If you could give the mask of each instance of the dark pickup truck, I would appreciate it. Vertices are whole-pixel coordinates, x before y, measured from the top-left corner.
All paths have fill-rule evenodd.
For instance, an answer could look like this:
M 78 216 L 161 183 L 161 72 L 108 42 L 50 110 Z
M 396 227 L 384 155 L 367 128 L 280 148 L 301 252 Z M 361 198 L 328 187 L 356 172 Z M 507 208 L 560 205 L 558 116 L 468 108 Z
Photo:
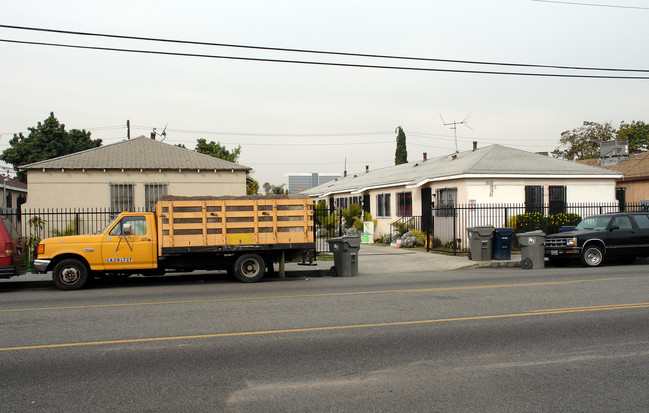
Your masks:
M 553 265 L 562 266 L 572 259 L 580 259 L 584 266 L 598 267 L 606 259 L 613 257 L 623 263 L 631 263 L 638 257 L 649 257 L 649 212 L 641 213 L 615 213 L 592 216 L 584 219 L 571 231 L 548 235 L 545 242 L 545 255 Z

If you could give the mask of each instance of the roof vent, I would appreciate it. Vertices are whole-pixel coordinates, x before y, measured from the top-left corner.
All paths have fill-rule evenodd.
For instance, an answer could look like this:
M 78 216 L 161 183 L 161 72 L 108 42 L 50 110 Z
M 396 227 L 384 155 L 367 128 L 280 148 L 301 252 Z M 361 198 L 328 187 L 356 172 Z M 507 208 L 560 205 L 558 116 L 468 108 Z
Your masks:
M 455 155 L 454 153 L 451 158 L 453 159 L 451 160 L 455 160 L 457 157 L 456 153 Z
M 369 165 L 367 165 L 365 166 L 366 170 L 366 173 L 369 172 Z
M 474 152 L 477 148 L 478 141 L 477 143 L 477 141 L 473 141 L 473 150 Z
M 423 152 L 423 161 L 426 161 L 427 159 L 427 153 L 425 152 Z

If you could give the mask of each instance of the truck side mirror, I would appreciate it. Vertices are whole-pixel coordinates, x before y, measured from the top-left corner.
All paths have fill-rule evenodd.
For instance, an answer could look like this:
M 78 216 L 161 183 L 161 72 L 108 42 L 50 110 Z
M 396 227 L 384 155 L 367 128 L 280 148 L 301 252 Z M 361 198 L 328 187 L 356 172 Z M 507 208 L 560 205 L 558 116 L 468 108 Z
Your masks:
M 618 230 L 621 228 L 617 225 L 614 225 L 610 227 L 609 230 L 609 231 Z

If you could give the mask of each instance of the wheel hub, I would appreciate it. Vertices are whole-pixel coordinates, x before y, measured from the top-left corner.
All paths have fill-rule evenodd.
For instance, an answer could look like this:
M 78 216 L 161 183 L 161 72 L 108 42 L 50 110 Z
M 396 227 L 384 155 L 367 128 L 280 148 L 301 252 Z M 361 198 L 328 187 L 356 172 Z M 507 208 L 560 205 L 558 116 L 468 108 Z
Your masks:
M 61 271 L 61 281 L 67 284 L 72 284 L 76 282 L 79 278 L 79 274 L 78 269 L 77 269 L 73 267 L 69 267 L 71 268 L 66 268 Z

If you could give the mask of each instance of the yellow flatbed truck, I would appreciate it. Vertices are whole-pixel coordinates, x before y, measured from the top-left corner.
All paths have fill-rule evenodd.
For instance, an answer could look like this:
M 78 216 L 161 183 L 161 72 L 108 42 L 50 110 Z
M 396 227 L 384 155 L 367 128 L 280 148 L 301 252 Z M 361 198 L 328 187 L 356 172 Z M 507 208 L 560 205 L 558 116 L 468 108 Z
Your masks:
M 303 263 L 312 263 L 315 255 L 313 200 L 283 196 L 254 197 L 165 197 L 156 204 L 156 212 L 124 212 L 117 216 L 101 234 L 57 237 L 44 239 L 38 244 L 34 272 L 43 273 L 51 271 L 55 286 L 67 290 L 81 289 L 96 276 L 121 277 L 133 274 L 160 275 L 171 271 L 226 270 L 242 282 L 255 282 L 261 280 L 268 268 L 272 271 L 274 262 L 280 262 L 280 276 L 283 276 L 283 261 L 301 258 Z

